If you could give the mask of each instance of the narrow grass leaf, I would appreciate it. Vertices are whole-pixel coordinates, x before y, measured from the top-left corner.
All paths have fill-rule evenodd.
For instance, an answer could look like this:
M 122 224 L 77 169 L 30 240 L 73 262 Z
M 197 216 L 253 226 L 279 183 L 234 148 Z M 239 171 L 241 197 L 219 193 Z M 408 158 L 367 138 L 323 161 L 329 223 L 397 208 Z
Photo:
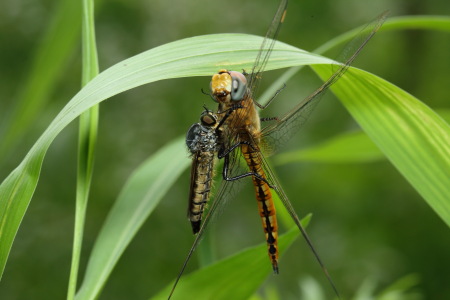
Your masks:
M 279 154 L 273 157 L 272 160 L 275 165 L 283 165 L 293 163 L 298 163 L 306 161 L 324 163 L 365 163 L 377 161 L 385 159 L 384 155 L 368 136 L 362 131 L 355 131 L 337 135 L 322 143 L 321 144 L 298 150 Z M 448 123 L 450 123 L 450 110 L 440 109 L 435 111 Z
M 400 16 L 396 17 L 388 18 L 379 31 L 414 29 L 418 29 L 438 31 L 450 32 L 450 16 Z M 361 30 L 365 26 L 361 26 L 353 29 L 330 40 L 322 45 L 313 52 L 315 53 L 322 54 L 331 49 L 344 44 L 352 40 Z
M 94 157 L 97 139 L 99 112 L 99 104 L 92 107 L 81 115 L 79 121 L 78 154 L 78 163 L 76 189 L 76 203 L 72 259 L 67 296 L 68 300 L 74 299 L 76 290 L 83 236 L 87 205 L 88 201 L 94 166 Z M 94 5 L 92 0 L 83 0 L 82 3 L 82 68 L 82 85 L 85 85 L 97 75 L 99 71 L 97 51 L 95 36 L 94 15 Z
M 450 127 L 442 118 L 427 106 L 406 92 L 386 81 L 372 74 L 352 68 L 331 88 L 361 127 L 399 171 L 446 223 L 450 226 Z M 313 66 L 314 70 L 323 78 L 327 78 L 330 73 L 330 69 L 322 66 Z

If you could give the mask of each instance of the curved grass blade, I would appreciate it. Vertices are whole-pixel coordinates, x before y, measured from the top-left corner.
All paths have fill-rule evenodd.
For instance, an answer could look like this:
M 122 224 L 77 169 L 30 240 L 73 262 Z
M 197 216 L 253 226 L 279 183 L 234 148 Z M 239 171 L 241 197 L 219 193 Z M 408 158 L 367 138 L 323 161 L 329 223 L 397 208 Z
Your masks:
M 208 75 L 225 66 L 232 69 L 250 68 L 259 49 L 262 39 L 261 37 L 239 34 L 219 34 L 190 38 L 163 45 L 145 52 L 123 61 L 102 72 L 79 91 L 61 111 L 33 146 L 22 162 L 3 182 L 0 186 L 0 273 L 3 273 L 7 258 L 14 238 L 37 184 L 43 159 L 48 148 L 54 139 L 65 127 L 82 113 L 94 105 L 119 93 L 147 83 L 165 79 L 192 76 Z M 311 64 L 330 64 L 331 60 L 307 52 L 285 44 L 277 42 L 270 60 L 267 65 L 267 70 L 282 68 L 294 65 Z
M 372 162 L 384 159 L 385 157 L 379 149 L 367 135 L 362 131 L 357 131 L 340 134 L 318 145 L 294 151 L 282 153 L 273 157 L 272 160 L 276 165 L 285 165 L 291 163 L 299 163 L 305 161 L 332 163 L 357 163 Z M 439 109 L 435 111 L 448 123 L 450 123 L 450 109 Z
M 385 31 L 403 29 L 420 29 L 437 30 L 446 32 L 450 32 L 450 17 L 446 16 L 403 16 L 399 17 L 394 17 L 387 19 L 379 31 Z M 353 39 L 360 31 L 363 27 L 357 27 L 328 41 L 314 51 L 314 53 L 322 54 L 329 50 L 338 46 L 346 43 Z
M 406 92 L 386 81 L 372 74 L 353 68 L 338 82 L 332 87 L 333 91 L 366 133 L 407 180 L 450 227 L 450 156 L 450 126 L 437 114 L 423 103 Z M 329 70 L 322 66 L 311 66 L 323 79 L 329 77 Z
M 355 131 L 341 134 L 331 138 L 328 140 L 318 145 L 294 151 L 282 153 L 273 157 L 272 160 L 276 165 L 284 165 L 292 163 L 298 163 L 306 161 L 326 163 L 365 163 L 383 160 L 385 157 L 378 147 L 373 142 L 363 131 Z M 447 123 L 450 123 L 450 110 L 445 110 L 441 109 L 436 111 Z
M 120 257 L 139 229 L 162 198 L 179 176 L 191 164 L 186 155 L 178 155 L 185 152 L 185 137 L 180 137 L 161 149 L 149 158 L 137 168 L 126 183 L 113 207 L 109 213 L 96 241 L 90 257 L 84 279 L 75 299 L 96 299 Z

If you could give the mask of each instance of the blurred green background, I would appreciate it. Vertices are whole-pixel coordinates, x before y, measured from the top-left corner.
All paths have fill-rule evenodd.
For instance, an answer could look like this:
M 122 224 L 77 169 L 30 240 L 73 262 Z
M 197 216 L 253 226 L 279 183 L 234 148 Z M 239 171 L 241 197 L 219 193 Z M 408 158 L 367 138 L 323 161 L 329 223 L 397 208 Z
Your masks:
M 391 165 L 387 160 L 363 163 L 329 164 L 308 162 L 275 168 L 284 188 L 300 215 L 313 213 L 309 233 L 343 295 L 353 295 L 365 280 L 372 280 L 380 290 L 405 275 L 418 274 L 419 282 L 413 290 L 427 299 L 448 299 L 450 295 L 450 242 L 449 229 Z M 97 234 L 124 181 L 143 160 L 171 140 L 184 134 L 192 123 L 197 122 L 203 103 L 213 108 L 215 104 L 199 90 L 208 88 L 210 78 L 203 77 L 171 80 L 154 83 L 119 95 L 101 105 L 99 140 L 91 197 L 88 210 L 81 275 Z M 0 287 L 0 299 L 61 299 L 65 297 L 70 266 L 74 212 L 77 126 L 74 122 L 57 138 L 47 154 L 38 187 L 14 243 Z M 96 29 L 101 70 L 138 53 L 165 43 L 191 36 L 216 33 L 235 32 L 263 35 L 277 6 L 277 1 L 248 1 L 228 0 L 225 6 L 223 1 L 130 1 L 110 0 L 97 7 Z M 146 299 L 168 283 L 177 273 L 193 239 L 186 215 L 189 173 L 186 171 L 143 227 L 122 257 L 99 299 Z M 448 108 L 449 59 L 450 39 L 447 33 L 410 30 L 378 33 L 354 64 L 401 87 L 435 109 Z M 51 24 L 72 27 L 75 36 L 79 25 L 77 9 L 73 9 L 73 20 L 54 21 L 65 1 L 5 1 L 0 12 L 0 133 L 4 138 L 7 123 L 24 92 L 38 50 Z M 388 8 L 392 16 L 413 15 L 449 15 L 450 3 L 446 0 L 403 0 L 363 2 L 355 0 L 303 1 L 290 0 L 286 22 L 279 36 L 280 41 L 311 51 L 336 35 L 368 22 Z M 2 181 L 20 161 L 57 113 L 80 88 L 80 44 L 70 42 L 70 36 L 55 35 L 52 40 L 68 40 L 69 55 L 58 64 L 61 68 L 51 88 L 44 92 L 46 102 L 34 118 L 26 116 L 30 123 L 22 137 L 2 153 L 0 175 Z M 214 244 L 221 257 L 264 240 L 251 187 L 248 183 L 241 196 L 229 205 L 210 232 L 215 235 Z M 287 150 L 315 145 L 339 134 L 359 128 L 336 99 L 329 92 Z M 264 287 L 276 286 L 283 295 L 281 299 L 299 298 L 299 280 L 309 276 L 317 279 L 327 292 L 332 293 L 318 265 L 303 241 L 297 241 L 280 261 L 280 276 L 270 276 Z M 310 72 L 302 72 L 288 83 L 269 116 L 288 110 L 290 105 L 283 106 L 283 99 L 302 98 L 321 84 Z M 267 83 L 281 73 L 271 72 L 265 76 Z M 196 255 L 187 270 L 196 269 Z M 44 81 L 46 68 L 40 70 Z M 47 55 L 66 53 L 62 50 Z

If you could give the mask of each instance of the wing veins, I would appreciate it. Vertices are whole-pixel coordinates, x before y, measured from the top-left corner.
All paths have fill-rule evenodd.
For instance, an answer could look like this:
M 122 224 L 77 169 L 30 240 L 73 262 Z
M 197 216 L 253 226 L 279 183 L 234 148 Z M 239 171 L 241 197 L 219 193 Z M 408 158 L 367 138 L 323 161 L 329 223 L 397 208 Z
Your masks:
M 350 57 L 344 63 L 340 65 L 339 69 L 335 72 L 317 89 L 311 94 L 305 98 L 290 111 L 283 115 L 278 121 L 271 124 L 262 129 L 261 133 L 264 138 L 268 149 L 272 148 L 274 151 L 269 151 L 269 155 L 275 152 L 285 144 L 300 128 L 306 121 L 308 117 L 320 100 L 323 95 L 335 82 L 341 78 L 362 50 L 383 24 L 386 18 L 388 13 L 385 12 L 376 18 L 374 22 L 365 27 L 355 39 L 358 40 L 363 36 L 363 41 L 356 49 Z M 278 143 L 278 145 L 269 140 L 279 138 L 281 131 L 284 135 Z M 370 28 L 370 32 L 364 38 L 364 33 Z

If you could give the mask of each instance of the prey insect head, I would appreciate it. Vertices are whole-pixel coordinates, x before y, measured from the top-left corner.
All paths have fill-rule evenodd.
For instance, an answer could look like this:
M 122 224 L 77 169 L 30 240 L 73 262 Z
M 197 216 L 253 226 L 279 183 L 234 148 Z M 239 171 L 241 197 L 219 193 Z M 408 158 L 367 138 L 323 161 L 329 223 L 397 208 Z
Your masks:
M 212 111 L 206 110 L 202 112 L 200 119 L 200 121 L 202 125 L 210 127 L 213 126 L 217 123 L 217 118 L 216 114 L 212 113 Z

